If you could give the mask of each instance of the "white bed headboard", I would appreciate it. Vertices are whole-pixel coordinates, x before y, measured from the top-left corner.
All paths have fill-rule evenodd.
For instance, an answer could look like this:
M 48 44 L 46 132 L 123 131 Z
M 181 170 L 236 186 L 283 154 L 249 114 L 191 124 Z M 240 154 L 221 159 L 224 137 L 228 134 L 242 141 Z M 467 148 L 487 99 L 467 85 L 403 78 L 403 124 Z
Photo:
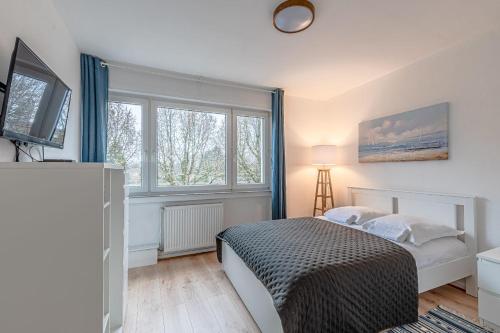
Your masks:
M 463 240 L 468 248 L 471 255 L 475 255 L 477 251 L 475 197 L 469 196 L 423 192 L 406 191 L 398 190 L 376 189 L 353 187 L 348 187 L 350 205 L 368 206 L 391 213 L 396 213 L 424 218 L 437 224 L 443 224 L 465 232 Z

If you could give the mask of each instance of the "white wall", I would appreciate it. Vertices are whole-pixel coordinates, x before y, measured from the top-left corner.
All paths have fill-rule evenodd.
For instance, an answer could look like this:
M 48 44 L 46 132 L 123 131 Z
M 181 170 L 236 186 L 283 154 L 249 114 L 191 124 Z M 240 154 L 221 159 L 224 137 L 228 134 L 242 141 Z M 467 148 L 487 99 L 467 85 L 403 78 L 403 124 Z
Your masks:
M 57 158 L 79 159 L 80 153 L 80 130 L 79 126 L 80 92 L 80 71 L 79 50 L 61 18 L 50 0 L 16 0 L 14 1 L 1 1 L 0 20 L 1 24 L 0 35 L 0 80 L 6 84 L 11 55 L 14 48 L 16 36 L 21 38 L 40 57 L 45 61 L 48 65 L 72 90 L 72 98 L 64 149 L 46 149 L 46 157 Z M 4 139 L 0 139 L 0 161 L 12 161 L 14 157 L 14 150 L 11 143 Z M 0 102 L 4 94 L 0 94 Z
M 293 124 L 287 124 L 287 139 L 297 141 L 297 131 L 303 137 L 314 138 L 307 144 L 332 143 L 340 146 L 340 165 L 335 168 L 336 199 L 338 204 L 347 204 L 347 186 L 361 186 L 429 191 L 451 193 L 469 194 L 478 196 L 478 223 L 479 245 L 481 250 L 500 245 L 500 132 L 500 31 L 495 31 L 451 48 L 350 91 L 327 102 L 323 110 L 308 116 L 315 119 L 315 127 L 305 115 L 309 113 L 308 106 L 303 106 L 304 117 L 296 116 Z M 450 101 L 450 160 L 444 161 L 364 164 L 357 163 L 358 123 L 362 121 L 438 103 Z M 304 208 L 290 207 L 296 211 L 307 211 L 310 207 L 310 193 L 304 193 L 303 200 Z M 289 180 L 288 187 L 299 186 L 301 182 L 295 181 L 294 169 L 288 171 Z M 315 179 L 305 169 L 301 171 L 309 183 L 314 183 Z M 300 132 L 305 122 L 305 132 Z M 297 205 L 302 200 L 295 198 Z
M 329 131 L 329 124 L 324 120 L 326 108 L 326 103 L 292 96 L 285 96 L 284 104 L 285 126 L 285 154 L 287 181 L 287 213 L 289 217 L 294 217 L 311 216 L 313 211 L 315 185 L 317 172 L 316 168 L 311 165 L 311 146 L 318 144 L 333 144 L 331 135 Z

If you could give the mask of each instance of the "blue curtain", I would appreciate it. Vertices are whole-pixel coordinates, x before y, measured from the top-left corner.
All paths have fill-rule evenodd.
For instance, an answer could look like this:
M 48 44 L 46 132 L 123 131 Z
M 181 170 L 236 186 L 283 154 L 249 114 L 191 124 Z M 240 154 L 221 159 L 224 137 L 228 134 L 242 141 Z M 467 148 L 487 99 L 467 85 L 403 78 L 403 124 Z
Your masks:
M 82 91 L 81 114 L 81 162 L 105 162 L 106 158 L 107 140 L 108 88 L 108 67 L 101 65 L 102 60 L 87 54 L 81 54 L 81 87 Z
M 286 184 L 284 135 L 284 124 L 283 101 L 284 92 L 280 89 L 276 89 L 272 94 L 272 176 L 271 180 L 272 202 L 272 220 L 286 218 Z

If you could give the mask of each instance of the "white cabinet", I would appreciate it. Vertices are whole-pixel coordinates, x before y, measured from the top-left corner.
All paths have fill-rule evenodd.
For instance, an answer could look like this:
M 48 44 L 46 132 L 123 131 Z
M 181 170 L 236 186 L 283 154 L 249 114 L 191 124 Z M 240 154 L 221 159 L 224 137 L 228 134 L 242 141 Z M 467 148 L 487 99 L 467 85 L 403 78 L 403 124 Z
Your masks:
M 496 248 L 479 254 L 477 255 L 478 265 L 478 285 L 479 289 L 478 298 L 479 298 L 478 302 L 479 316 L 483 324 L 500 332 L 500 248 Z
M 0 332 L 77 333 L 105 333 L 119 329 L 124 321 L 126 279 L 126 240 L 127 230 L 125 206 L 126 198 L 123 169 L 104 164 L 55 163 L 0 163 Z

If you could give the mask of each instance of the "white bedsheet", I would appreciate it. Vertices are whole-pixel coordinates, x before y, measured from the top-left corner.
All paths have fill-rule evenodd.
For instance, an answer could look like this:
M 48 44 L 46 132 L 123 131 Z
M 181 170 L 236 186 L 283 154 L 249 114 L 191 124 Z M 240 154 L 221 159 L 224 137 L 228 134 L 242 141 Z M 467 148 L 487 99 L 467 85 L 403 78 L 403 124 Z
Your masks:
M 446 237 L 444 238 L 436 239 L 428 242 L 418 247 L 408 242 L 400 243 L 395 243 L 403 247 L 411 253 L 415 259 L 418 270 L 419 269 L 437 265 L 451 261 L 455 259 L 464 257 L 468 255 L 466 244 L 454 237 Z M 323 216 L 316 217 L 336 224 L 367 232 L 361 227 L 363 226 L 353 224 L 351 225 L 340 223 L 329 220 Z

